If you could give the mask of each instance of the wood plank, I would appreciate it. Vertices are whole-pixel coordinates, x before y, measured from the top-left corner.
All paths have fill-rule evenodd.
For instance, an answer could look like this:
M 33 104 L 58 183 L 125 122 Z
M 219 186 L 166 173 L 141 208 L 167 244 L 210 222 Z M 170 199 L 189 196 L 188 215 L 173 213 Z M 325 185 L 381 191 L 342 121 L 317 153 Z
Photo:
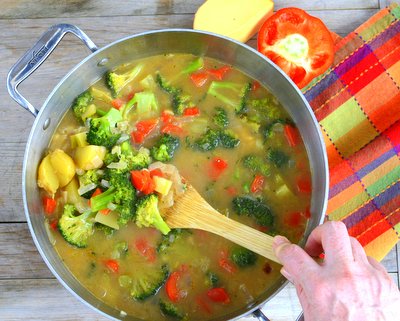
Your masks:
M 84 1 L 76 0 L 67 1 L 47 0 L 39 0 L 33 2 L 29 0 L 3 0 L 0 15 L 0 19 L 52 18 L 53 17 L 63 18 L 80 17 L 93 17 L 102 16 L 106 13 L 107 17 L 124 16 L 138 16 L 157 15 L 180 14 L 193 14 L 204 1 L 202 0 L 177 0 L 173 1 L 165 0 L 139 0 L 135 1 L 127 0 L 120 0 L 117 6 L 110 6 L 109 0 L 88 0 Z M 327 0 L 323 1 L 319 1 L 297 0 L 295 6 L 309 11 L 320 10 L 370 9 L 374 9 L 379 7 L 379 0 L 355 0 L 349 1 L 343 0 L 331 1 Z M 293 0 L 283 0 L 275 3 L 275 9 L 293 6 Z
M 53 276 L 35 247 L 30 232 L 26 223 L 14 223 L 6 224 L 0 224 L 0 279 L 46 278 L 52 278 Z
M 90 321 L 94 320 L 105 321 L 107 319 L 91 309 L 77 299 L 71 294 L 55 279 L 30 279 L 28 280 L 0 280 L 0 318 L 3 320 L 51 320 L 55 321 L 80 320 Z

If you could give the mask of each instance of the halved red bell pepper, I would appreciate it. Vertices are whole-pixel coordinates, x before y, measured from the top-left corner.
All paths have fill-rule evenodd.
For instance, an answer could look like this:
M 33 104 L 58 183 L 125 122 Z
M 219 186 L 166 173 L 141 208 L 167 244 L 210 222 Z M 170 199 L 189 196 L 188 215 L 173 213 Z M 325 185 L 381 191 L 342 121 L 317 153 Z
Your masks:
M 334 57 L 334 43 L 330 32 L 323 22 L 319 19 L 310 15 L 303 10 L 298 8 L 284 8 L 279 10 L 265 21 L 258 34 L 258 50 L 274 62 L 294 81 L 299 88 L 302 88 L 309 83 L 312 79 L 326 71 L 332 64 Z

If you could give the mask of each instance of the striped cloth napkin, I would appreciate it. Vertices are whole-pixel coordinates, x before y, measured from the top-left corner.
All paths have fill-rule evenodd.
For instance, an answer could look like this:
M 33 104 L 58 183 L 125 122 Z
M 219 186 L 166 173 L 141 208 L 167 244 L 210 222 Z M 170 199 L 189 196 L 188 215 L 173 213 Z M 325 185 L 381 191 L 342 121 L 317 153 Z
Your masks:
M 306 87 L 303 91 L 321 126 L 327 149 L 330 173 L 330 188 L 327 214 L 329 220 L 342 220 L 346 225 L 350 235 L 356 237 L 364 247 L 368 255 L 380 260 L 396 245 L 400 234 L 400 16 L 400 8 L 398 4 L 394 4 L 380 11 L 348 36 L 337 41 L 335 47 L 336 53 L 333 67 Z

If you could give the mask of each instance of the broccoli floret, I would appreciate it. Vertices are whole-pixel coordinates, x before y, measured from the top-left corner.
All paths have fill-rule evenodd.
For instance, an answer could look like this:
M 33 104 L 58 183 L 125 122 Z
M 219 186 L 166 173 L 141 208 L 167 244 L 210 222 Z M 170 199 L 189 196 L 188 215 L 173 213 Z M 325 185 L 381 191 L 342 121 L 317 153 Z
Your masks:
M 254 218 L 258 225 L 271 227 L 273 224 L 274 218 L 269 207 L 260 200 L 251 197 L 246 195 L 247 196 L 239 196 L 235 197 L 232 201 L 233 208 L 235 212 L 239 215 L 245 215 Z
M 185 320 L 186 318 L 178 309 L 173 303 L 165 301 L 166 300 L 160 300 L 159 302 L 159 306 L 161 311 L 163 315 L 169 317 L 179 320 Z
M 127 115 L 134 106 L 136 106 L 135 110 L 138 115 L 148 115 L 153 112 L 159 112 L 159 106 L 158 102 L 154 93 L 150 91 L 142 91 L 144 92 L 139 92 L 134 95 L 132 99 L 125 104 L 121 111 L 124 119 L 127 119 Z
M 89 130 L 86 137 L 89 144 L 94 145 L 104 146 L 109 149 L 113 147 L 121 136 L 121 134 L 115 132 L 117 122 L 121 121 L 122 119 L 121 113 L 115 108 L 111 108 L 104 116 L 96 118 L 90 119 L 90 125 Z
M 213 150 L 218 147 L 218 146 L 220 142 L 220 136 L 218 131 L 208 128 L 206 132 L 199 138 L 194 142 L 194 147 L 202 151 L 208 151 Z
M 242 160 L 244 167 L 249 168 L 252 172 L 256 173 L 260 173 L 265 176 L 269 176 L 270 174 L 270 167 L 269 165 L 262 157 L 254 155 L 247 155 L 249 156 L 245 156 Z
M 158 73 L 157 72 L 156 78 L 156 82 L 162 90 L 169 94 L 171 98 L 172 110 L 173 108 L 174 113 L 178 115 L 182 115 L 184 110 L 188 107 L 193 106 L 193 105 L 190 100 L 190 96 L 186 95 L 183 94 L 181 89 L 172 86 Z
M 72 109 L 75 116 L 80 123 L 85 123 L 86 119 L 96 114 L 96 107 L 93 103 L 92 105 L 93 99 L 93 97 L 89 90 L 82 93 L 77 97 L 76 97 L 72 105 Z
M 98 222 L 97 221 L 94 225 L 95 229 L 101 231 L 106 235 L 109 236 L 113 234 L 115 230 L 115 229 L 112 228 L 108 226 Z
M 83 197 L 87 199 L 90 199 L 96 188 L 99 184 L 102 178 L 103 177 L 102 172 L 97 169 L 91 169 L 80 175 L 78 177 L 80 188 L 84 186 L 89 186 L 87 185 L 93 184 L 93 188 L 89 191 L 81 195 Z
M 135 222 L 137 226 L 142 227 L 154 227 L 159 230 L 165 235 L 169 233 L 171 229 L 168 226 L 163 219 L 160 213 L 158 206 L 158 197 L 154 194 L 150 194 L 142 197 L 137 201 L 136 206 L 136 215 Z
M 277 168 L 281 168 L 287 165 L 289 161 L 290 157 L 282 151 L 277 149 L 273 149 L 268 152 L 267 157 Z
M 155 145 L 151 148 L 150 152 L 152 157 L 156 160 L 163 162 L 167 162 L 171 160 L 173 158 L 175 151 L 179 148 L 180 144 L 180 141 L 178 137 L 173 136 L 169 134 L 163 134 Z
M 118 223 L 121 225 L 125 225 L 134 218 L 135 212 L 135 208 L 134 208 L 136 197 L 136 191 L 126 174 L 113 169 L 107 169 L 104 177 L 108 182 L 110 186 L 106 191 L 96 196 L 91 198 L 91 210 L 94 212 L 107 208 L 111 204 L 117 205 L 115 211 L 119 213 Z
M 79 214 L 75 206 L 71 204 L 66 204 L 63 211 L 62 215 L 58 223 L 58 227 L 63 238 L 70 244 L 80 248 L 83 248 L 87 246 L 89 237 L 93 234 L 94 229 L 93 228 L 94 224 L 92 212 L 88 211 L 79 215 Z
M 244 85 L 236 83 L 225 81 L 212 81 L 207 92 L 207 93 L 213 96 L 223 102 L 230 107 L 234 109 L 236 114 L 240 115 L 244 114 L 247 110 L 247 100 L 252 86 L 251 83 L 247 83 Z M 236 100 L 228 97 L 232 91 L 236 96 Z
M 266 121 L 270 122 L 274 122 L 279 119 L 284 119 L 285 115 L 282 109 L 272 96 L 268 96 L 264 98 L 248 100 L 247 103 L 248 111 L 247 115 L 248 119 L 257 123 L 265 122 Z
M 172 230 L 167 234 L 162 236 L 162 238 L 160 242 L 157 247 L 157 251 L 158 253 L 162 253 L 166 251 L 177 239 L 181 238 L 182 232 L 185 230 L 178 228 L 174 229 L 170 229 Z
M 150 151 L 142 146 L 138 151 L 133 148 L 129 141 L 125 141 L 119 145 L 115 145 L 111 151 L 107 153 L 105 157 L 104 162 L 108 167 L 111 167 L 118 171 L 126 173 L 126 172 L 134 170 L 139 170 L 143 168 L 147 168 L 151 162 Z
M 216 149 L 219 146 L 230 149 L 236 147 L 240 142 L 240 140 L 234 137 L 230 132 L 221 130 L 216 130 L 208 128 L 206 132 L 194 142 L 194 147 L 202 151 L 208 151 Z
M 233 248 L 233 249 L 230 256 L 231 260 L 238 266 L 241 267 L 245 267 L 254 265 L 257 260 L 257 254 L 248 249 L 243 247 L 237 247 Z
M 114 72 L 108 72 L 106 75 L 106 83 L 109 88 L 111 91 L 114 97 L 117 97 L 123 88 L 129 83 L 136 78 L 141 71 L 143 67 L 143 65 L 139 64 L 132 69 L 125 73 L 121 74 L 117 74 Z
M 229 149 L 233 149 L 234 148 L 240 144 L 240 140 L 233 135 L 230 131 L 220 131 L 219 133 L 219 137 L 220 145 L 225 148 Z
M 213 121 L 218 127 L 223 128 L 227 127 L 229 125 L 229 121 L 228 116 L 226 110 L 222 107 L 216 107 L 215 109 L 215 113 L 213 117 Z
M 213 272 L 209 271 L 206 274 L 206 280 L 207 286 L 213 288 L 218 286 L 219 284 L 219 278 L 217 274 Z
M 141 275 L 136 275 L 132 281 L 132 285 L 130 290 L 130 294 L 133 299 L 140 301 L 144 300 L 151 296 L 155 295 L 165 282 L 168 277 L 169 273 L 168 267 L 164 264 L 161 268 L 157 267 L 157 271 L 148 267 Z
M 288 119 L 283 118 L 281 119 L 282 118 L 273 120 L 269 123 L 261 128 L 261 132 L 265 139 L 268 139 L 272 137 L 274 133 L 273 129 L 275 125 L 280 124 L 284 125 L 287 124 L 291 124 L 291 121 Z

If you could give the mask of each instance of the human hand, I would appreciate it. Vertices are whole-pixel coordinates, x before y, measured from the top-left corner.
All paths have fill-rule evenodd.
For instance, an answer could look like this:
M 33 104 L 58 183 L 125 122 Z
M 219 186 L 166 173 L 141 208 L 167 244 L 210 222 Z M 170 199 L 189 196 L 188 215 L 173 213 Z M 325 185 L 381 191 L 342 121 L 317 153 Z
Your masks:
M 273 249 L 276 255 L 283 265 L 281 272 L 296 288 L 306 321 L 351 321 L 381 320 L 390 321 L 400 319 L 400 292 L 398 288 L 381 264 L 371 257 L 367 257 L 363 248 L 355 238 L 349 236 L 345 225 L 340 222 L 327 222 L 312 231 L 306 243 L 304 250 L 300 247 L 290 243 L 285 237 L 279 236 L 274 237 Z M 322 263 L 318 263 L 311 257 L 318 257 L 322 252 L 326 254 Z

